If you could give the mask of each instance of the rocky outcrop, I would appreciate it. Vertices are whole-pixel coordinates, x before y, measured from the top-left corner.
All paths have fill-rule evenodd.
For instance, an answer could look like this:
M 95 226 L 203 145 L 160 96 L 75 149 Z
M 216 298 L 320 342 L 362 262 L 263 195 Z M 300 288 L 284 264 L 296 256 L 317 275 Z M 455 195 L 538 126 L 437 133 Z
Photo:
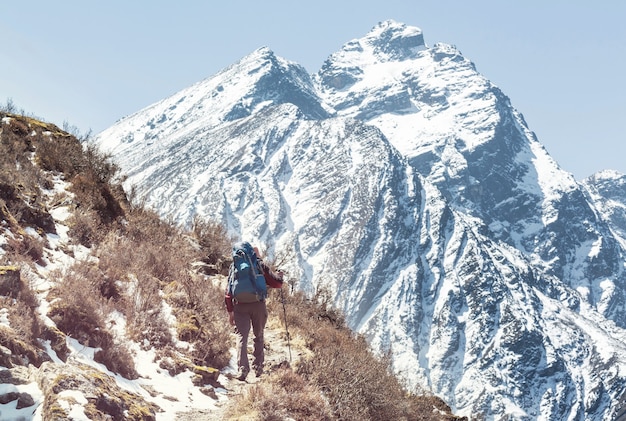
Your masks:
M 83 365 L 60 364 L 49 362 L 43 364 L 39 370 L 32 370 L 30 379 L 36 382 L 44 395 L 43 419 L 66 419 L 68 415 L 68 409 L 77 404 L 84 409 L 84 413 L 91 419 L 135 420 L 150 421 L 156 419 L 156 413 L 159 409 L 153 404 L 148 402 L 141 396 L 121 389 L 111 377 L 91 367 Z
M 20 267 L 16 266 L 0 266 L 0 295 L 7 296 L 16 297 L 21 289 Z

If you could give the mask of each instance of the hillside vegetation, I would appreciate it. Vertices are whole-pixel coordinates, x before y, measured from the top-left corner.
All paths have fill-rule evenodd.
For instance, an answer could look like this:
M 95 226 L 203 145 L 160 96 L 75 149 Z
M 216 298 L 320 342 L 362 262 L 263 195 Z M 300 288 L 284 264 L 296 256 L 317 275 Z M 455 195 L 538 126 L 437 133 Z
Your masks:
M 232 239 L 218 222 L 197 220 L 189 230 L 164 220 L 122 188 L 123 177 L 111 159 L 90 145 L 87 138 L 6 108 L 0 114 L 0 286 L 0 383 L 18 384 L 25 369 L 28 379 L 36 378 L 44 397 L 39 401 L 22 393 L 0 393 L 3 403 L 18 400 L 18 407 L 41 406 L 37 411 L 43 420 L 69 419 L 68 391 L 89 389 L 87 402 L 81 405 L 88 419 L 155 420 L 164 409 L 149 399 L 120 388 L 113 373 L 131 381 L 140 378 L 137 362 L 141 352 L 151 352 L 161 368 L 173 376 L 186 371 L 194 373 L 193 384 L 210 399 L 222 386 L 219 371 L 228 368 L 234 343 L 223 305 L 223 283 Z M 322 292 L 316 297 L 309 297 L 285 287 L 285 308 L 278 297 L 269 297 L 270 324 L 284 330 L 286 319 L 291 340 L 298 338 L 306 352 L 294 363 L 269 368 L 270 374 L 230 400 L 226 413 L 231 419 L 364 420 L 428 420 L 457 419 L 444 402 L 433 396 L 408 394 L 390 370 L 389 361 L 373 356 L 363 338 L 348 330 L 340 313 L 330 307 Z M 101 371 L 74 361 L 71 340 L 95 350 L 93 360 L 107 368 Z

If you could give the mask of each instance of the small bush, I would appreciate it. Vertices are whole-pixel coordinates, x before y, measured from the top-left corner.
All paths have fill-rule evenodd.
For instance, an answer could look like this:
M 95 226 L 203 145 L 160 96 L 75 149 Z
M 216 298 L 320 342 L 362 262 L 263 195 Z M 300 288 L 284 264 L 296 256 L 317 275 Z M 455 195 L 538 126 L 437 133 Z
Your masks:
M 192 231 L 195 238 L 202 250 L 203 260 L 210 265 L 215 265 L 220 272 L 226 264 L 224 261 L 224 256 L 228 256 L 233 239 L 229 237 L 226 227 L 222 224 L 217 222 L 207 221 L 197 217 L 193 220 Z
M 53 171 L 65 174 L 68 180 L 79 172 L 85 165 L 85 161 L 83 157 L 83 149 L 80 143 L 74 137 L 67 137 L 58 139 L 42 139 L 37 146 L 37 160 L 42 169 L 49 171 Z
M 73 265 L 62 277 L 50 294 L 53 299 L 48 315 L 60 331 L 75 339 L 85 346 L 100 348 L 96 353 L 96 360 L 102 363 L 110 370 L 118 373 L 128 378 L 137 378 L 132 358 L 125 347 L 116 343 L 105 322 L 111 310 L 106 299 L 100 294 L 99 287 L 101 283 L 102 274 L 98 267 L 88 262 L 80 262 Z
M 241 395 L 235 397 L 226 409 L 226 415 L 228 420 L 246 420 L 250 421 L 296 419 L 300 421 L 321 421 L 334 419 L 329 407 L 317 389 L 309 384 L 300 376 L 289 369 L 280 369 L 276 372 L 271 374 L 263 384 L 257 384 L 252 386 Z
M 18 333 L 22 338 L 33 345 L 40 346 L 39 340 L 44 329 L 44 325 L 38 314 L 38 300 L 35 294 L 29 286 L 24 282 L 16 300 L 12 300 L 11 306 L 5 302 L 4 307 L 9 309 L 9 316 L 10 324 L 14 331 Z
M 401 387 L 389 373 L 387 365 L 369 356 L 368 346 L 362 338 L 352 337 L 329 326 L 323 329 L 317 329 L 314 333 L 312 346 L 315 357 L 300 366 L 300 372 L 303 376 L 319 386 L 329 400 L 337 418 L 344 420 L 359 420 L 366 419 L 375 420 L 392 419 L 396 420 L 405 419 L 407 414 L 402 407 L 404 401 Z M 325 345 L 333 343 L 332 347 Z
M 221 369 L 227 366 L 230 360 L 231 334 L 231 328 L 227 321 L 223 303 L 224 291 L 216 286 L 209 280 L 199 275 L 189 275 L 182 277 L 180 281 L 169 286 L 167 296 L 174 309 L 179 325 L 179 339 L 189 341 L 193 346 L 192 357 L 197 365 L 205 365 Z
M 160 280 L 162 284 L 167 284 L 178 279 L 188 271 L 190 263 L 199 257 L 199 252 L 190 242 L 183 230 L 170 223 L 163 221 L 154 211 L 144 210 L 135 210 L 127 216 L 128 223 L 122 232 L 127 239 L 130 246 L 135 250 L 132 254 L 135 258 L 134 265 L 139 271 Z
M 104 337 L 105 341 L 101 345 L 99 350 L 94 355 L 94 360 L 103 364 L 111 371 L 131 380 L 139 378 L 139 376 L 136 370 L 133 358 L 130 351 L 127 346 L 121 343 L 116 343 L 110 334 Z
M 5 248 L 12 255 L 26 256 L 30 258 L 32 262 L 45 266 L 45 262 L 43 261 L 44 249 L 44 244 L 43 240 L 34 237 L 25 233 L 20 236 L 8 237 Z
M 124 211 L 118 199 L 109 185 L 98 182 L 91 173 L 80 173 L 71 180 L 70 190 L 75 194 L 77 206 L 90 211 L 95 211 L 101 223 L 105 225 L 110 224 L 124 215 Z
M 72 337 L 85 346 L 96 347 L 100 346 L 103 342 L 104 323 L 99 313 L 99 305 L 95 305 L 94 299 L 86 297 L 84 294 L 77 293 L 81 297 L 77 300 L 73 299 L 68 301 L 57 301 L 52 304 L 48 315 L 58 328 L 68 336 Z M 59 296 L 64 296 L 71 293 L 69 291 L 59 290 Z
M 69 228 L 68 234 L 73 241 L 74 242 L 89 248 L 98 243 L 101 239 L 101 231 L 102 225 L 95 211 L 87 209 L 76 209 L 67 221 Z
M 44 329 L 43 323 L 39 317 L 37 310 L 37 297 L 27 284 L 21 281 L 21 286 L 14 296 L 10 297 L 0 296 L 0 308 L 7 312 L 9 326 L 0 326 L 0 344 L 12 352 L 8 355 L 3 354 L 6 360 L 0 362 L 0 366 L 9 367 L 14 364 L 32 364 L 38 366 L 48 359 L 39 340 Z
M 170 328 L 164 317 L 162 299 L 160 292 L 160 287 L 158 279 L 145 275 L 141 275 L 137 278 L 133 278 L 128 284 L 129 288 L 126 293 L 126 301 L 129 306 L 125 309 L 130 337 L 141 342 L 147 341 L 149 345 L 159 348 L 163 347 L 172 343 L 172 337 L 170 332 Z

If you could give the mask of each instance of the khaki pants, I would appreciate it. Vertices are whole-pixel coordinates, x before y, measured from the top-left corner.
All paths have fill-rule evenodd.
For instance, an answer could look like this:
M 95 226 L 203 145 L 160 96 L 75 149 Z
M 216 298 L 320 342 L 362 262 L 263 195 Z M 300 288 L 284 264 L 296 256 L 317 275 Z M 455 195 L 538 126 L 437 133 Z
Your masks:
M 238 337 L 238 345 L 237 349 L 238 355 L 238 366 L 243 367 L 249 371 L 250 367 L 247 354 L 247 345 L 251 325 L 254 336 L 253 367 L 262 367 L 264 360 L 264 330 L 268 316 L 265 301 L 261 302 L 247 303 L 239 303 L 234 305 L 234 317 L 236 329 Z

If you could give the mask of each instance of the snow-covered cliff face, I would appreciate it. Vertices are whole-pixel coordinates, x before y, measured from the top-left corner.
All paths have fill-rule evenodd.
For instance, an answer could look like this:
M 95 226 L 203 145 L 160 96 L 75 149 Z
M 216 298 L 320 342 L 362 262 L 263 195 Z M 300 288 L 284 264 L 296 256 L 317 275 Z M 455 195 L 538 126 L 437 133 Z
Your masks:
M 621 247 L 626 247 L 626 175 L 614 171 L 606 170 L 598 173 L 584 180 L 582 184 L 585 188 L 587 193 L 594 204 L 600 218 L 607 222 L 613 234 L 620 243 Z
M 589 181 L 584 189 L 552 160 L 505 95 L 480 74 L 458 50 L 442 43 L 427 47 L 420 29 L 387 20 L 330 56 L 317 75 L 309 76 L 303 68 L 276 56 L 264 47 L 215 75 L 126 118 L 97 136 L 96 141 L 114 156 L 140 194 L 161 213 L 188 225 L 196 214 L 221 221 L 241 237 L 277 250 L 292 248 L 296 257 L 289 269 L 299 275 L 299 287 L 311 293 L 321 288 L 331 291 L 337 305 L 345 311 L 353 328 L 365 334 L 375 350 L 392 352 L 395 370 L 412 387 L 426 387 L 445 399 L 458 414 L 495 419 L 616 419 L 626 400 L 626 293 L 624 269 L 624 218 L 610 200 L 626 203 L 616 180 L 594 189 Z

